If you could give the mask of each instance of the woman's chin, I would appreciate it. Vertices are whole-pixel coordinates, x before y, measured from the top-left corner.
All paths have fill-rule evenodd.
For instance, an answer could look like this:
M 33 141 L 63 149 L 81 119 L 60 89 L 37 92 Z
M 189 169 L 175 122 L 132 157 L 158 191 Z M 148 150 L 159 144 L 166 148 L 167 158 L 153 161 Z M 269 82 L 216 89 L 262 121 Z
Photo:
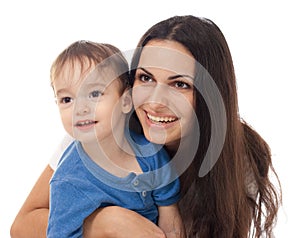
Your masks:
M 156 130 L 150 127 L 147 131 L 144 131 L 145 136 L 150 142 L 158 144 L 165 144 L 167 143 L 166 138 L 167 140 L 167 135 L 165 130 Z

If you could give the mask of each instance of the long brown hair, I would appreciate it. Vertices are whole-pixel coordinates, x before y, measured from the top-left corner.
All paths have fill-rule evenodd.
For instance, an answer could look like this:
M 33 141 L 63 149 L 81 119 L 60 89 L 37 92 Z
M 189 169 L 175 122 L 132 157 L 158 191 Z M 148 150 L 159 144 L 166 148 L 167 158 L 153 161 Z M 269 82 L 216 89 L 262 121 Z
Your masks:
M 198 176 L 199 169 L 206 153 L 211 135 L 211 127 L 213 119 L 210 115 L 206 102 L 201 94 L 195 89 L 196 101 L 196 112 L 201 133 L 201 138 L 196 155 L 192 163 L 181 177 L 182 198 L 179 204 L 188 237 L 214 237 L 218 238 L 249 237 L 252 233 L 253 237 L 261 237 L 264 233 L 265 237 L 271 237 L 281 199 L 280 190 L 280 182 L 278 192 L 269 179 L 269 170 L 277 176 L 272 165 L 270 149 L 261 136 L 239 117 L 235 74 L 231 55 L 225 39 L 219 28 L 211 20 L 192 16 L 176 16 L 158 23 L 152 27 L 143 35 L 133 56 L 131 66 L 131 83 L 133 84 L 136 70 L 142 49 L 150 40 L 170 40 L 178 42 L 185 46 L 199 63 L 207 70 L 217 86 L 223 100 L 227 117 L 225 141 L 220 155 L 216 163 L 207 175 L 203 177 Z

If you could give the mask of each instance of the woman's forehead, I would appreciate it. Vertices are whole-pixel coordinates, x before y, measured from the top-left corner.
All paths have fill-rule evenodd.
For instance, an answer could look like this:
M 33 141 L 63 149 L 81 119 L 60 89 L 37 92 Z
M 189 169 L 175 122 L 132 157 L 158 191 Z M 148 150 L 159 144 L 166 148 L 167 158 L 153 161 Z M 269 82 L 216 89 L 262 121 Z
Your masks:
M 180 75 L 188 75 L 193 77 L 195 73 L 195 60 L 192 56 L 190 52 L 182 45 L 174 41 L 154 41 L 149 43 L 144 47 L 143 47 L 141 55 L 138 66 L 140 68 L 147 68 L 151 67 L 158 68 L 174 72 Z

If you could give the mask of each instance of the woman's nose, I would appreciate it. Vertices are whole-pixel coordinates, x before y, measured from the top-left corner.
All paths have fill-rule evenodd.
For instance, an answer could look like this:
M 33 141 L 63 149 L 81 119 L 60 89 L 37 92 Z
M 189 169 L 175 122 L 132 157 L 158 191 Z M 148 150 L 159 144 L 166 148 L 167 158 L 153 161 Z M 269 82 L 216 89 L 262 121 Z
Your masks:
M 156 84 L 155 88 L 154 86 L 152 92 L 151 91 L 148 99 L 150 104 L 155 104 L 163 106 L 167 106 L 168 104 L 169 98 L 168 100 L 170 87 L 163 84 Z

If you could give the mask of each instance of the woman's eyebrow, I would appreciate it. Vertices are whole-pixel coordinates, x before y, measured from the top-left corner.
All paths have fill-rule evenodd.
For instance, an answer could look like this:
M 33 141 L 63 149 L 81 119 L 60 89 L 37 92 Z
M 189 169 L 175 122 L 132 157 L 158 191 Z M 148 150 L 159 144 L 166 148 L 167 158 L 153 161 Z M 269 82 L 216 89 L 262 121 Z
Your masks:
M 138 67 L 137 69 L 140 69 L 152 77 L 153 77 L 153 74 L 149 72 L 149 71 L 142 67 Z
M 191 76 L 189 75 L 183 75 L 179 74 L 177 75 L 176 75 L 168 77 L 168 80 L 173 80 L 179 78 L 189 78 L 193 80 L 195 79 Z M 153 77 L 153 74 L 144 68 L 143 67 L 139 67 L 136 69 L 139 69 L 143 71 L 149 75 L 149 76 Z
M 193 80 L 195 79 L 191 76 L 189 75 L 176 75 L 168 77 L 169 80 L 173 80 L 179 78 L 189 78 Z

